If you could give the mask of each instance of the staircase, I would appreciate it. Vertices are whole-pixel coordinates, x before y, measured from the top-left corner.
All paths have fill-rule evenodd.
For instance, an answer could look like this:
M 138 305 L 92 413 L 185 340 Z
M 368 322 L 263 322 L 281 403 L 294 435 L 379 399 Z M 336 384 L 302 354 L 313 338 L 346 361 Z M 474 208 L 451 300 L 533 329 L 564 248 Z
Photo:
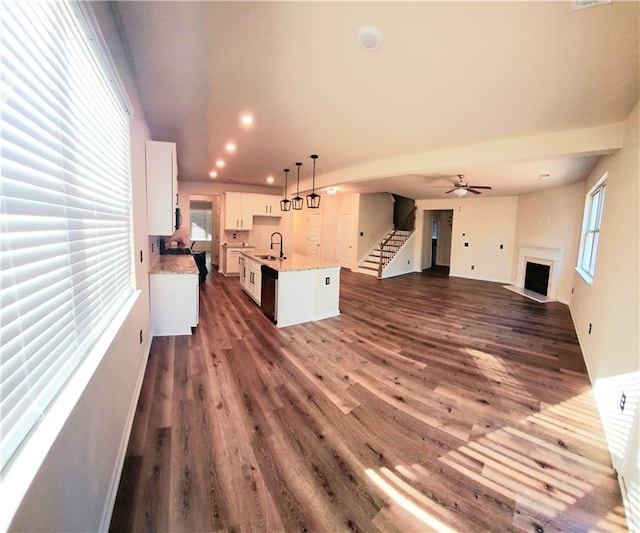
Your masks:
M 358 266 L 358 272 L 378 277 L 382 255 L 382 261 L 383 269 L 393 258 L 411 235 L 414 231 L 402 230 L 397 230 L 391 229 L 382 239 L 378 245 L 371 252 Z M 380 249 L 384 242 L 383 251 Z

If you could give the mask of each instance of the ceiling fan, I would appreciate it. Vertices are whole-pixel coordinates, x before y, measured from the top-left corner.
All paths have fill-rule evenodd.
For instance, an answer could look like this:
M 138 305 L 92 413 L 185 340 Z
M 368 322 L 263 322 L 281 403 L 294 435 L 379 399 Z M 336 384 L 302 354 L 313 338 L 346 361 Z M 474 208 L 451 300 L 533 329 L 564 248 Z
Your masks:
M 476 194 L 482 194 L 478 189 L 490 190 L 493 188 L 489 186 L 484 186 L 470 185 L 464 181 L 464 175 L 462 174 L 457 175 L 459 181 L 455 183 L 453 188 L 449 190 L 444 194 L 453 193 L 460 197 L 464 196 L 469 192 Z

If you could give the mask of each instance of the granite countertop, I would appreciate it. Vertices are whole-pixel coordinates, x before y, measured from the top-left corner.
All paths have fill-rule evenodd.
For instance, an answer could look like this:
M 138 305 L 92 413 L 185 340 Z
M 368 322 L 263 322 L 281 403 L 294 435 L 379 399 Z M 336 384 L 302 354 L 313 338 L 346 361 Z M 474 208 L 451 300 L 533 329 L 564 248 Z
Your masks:
M 252 245 L 251 244 L 237 243 L 223 243 L 222 246 L 226 248 L 249 248 L 253 249 L 256 247 Z
M 199 269 L 192 255 L 160 255 L 156 262 L 150 270 L 150 274 L 199 274 Z
M 266 252 L 242 252 L 242 254 L 250 258 L 279 272 L 310 270 L 314 270 L 332 268 L 340 268 L 339 263 L 309 257 L 301 254 L 292 254 L 283 259 L 269 260 L 256 257 L 259 255 L 278 255 L 277 251 L 270 250 Z

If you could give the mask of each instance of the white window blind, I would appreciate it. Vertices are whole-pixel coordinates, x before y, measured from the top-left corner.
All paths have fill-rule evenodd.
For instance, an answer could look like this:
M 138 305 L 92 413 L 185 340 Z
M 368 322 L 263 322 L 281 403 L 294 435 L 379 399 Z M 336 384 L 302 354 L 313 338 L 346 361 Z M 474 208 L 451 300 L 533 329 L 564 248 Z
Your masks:
M 202 202 L 192 201 L 190 205 L 191 231 L 191 241 L 212 241 L 212 204 L 208 202 Z
M 1 22 L 1 70 L 2 74 L 0 180 L 1 214 L 0 269 L 0 468 L 4 468 L 72 374 L 133 290 L 129 120 L 119 96 L 106 77 L 103 59 L 96 54 L 96 46 L 76 5 L 58 2 L 3 2 Z

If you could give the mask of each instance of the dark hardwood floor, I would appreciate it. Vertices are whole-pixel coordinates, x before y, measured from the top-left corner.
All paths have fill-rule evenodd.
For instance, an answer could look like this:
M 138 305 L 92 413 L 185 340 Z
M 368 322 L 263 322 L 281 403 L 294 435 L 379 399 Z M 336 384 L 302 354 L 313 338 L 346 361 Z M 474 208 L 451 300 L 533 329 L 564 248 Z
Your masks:
M 242 292 L 238 280 L 211 273 L 201 292 L 201 321 L 193 336 L 156 338 L 153 342 L 111 524 L 112 531 L 455 531 L 470 532 L 493 531 L 626 531 L 620 494 L 567 306 L 558 303 L 538 304 L 491 283 L 415 273 L 382 281 L 342 269 L 340 317 L 278 330 Z

